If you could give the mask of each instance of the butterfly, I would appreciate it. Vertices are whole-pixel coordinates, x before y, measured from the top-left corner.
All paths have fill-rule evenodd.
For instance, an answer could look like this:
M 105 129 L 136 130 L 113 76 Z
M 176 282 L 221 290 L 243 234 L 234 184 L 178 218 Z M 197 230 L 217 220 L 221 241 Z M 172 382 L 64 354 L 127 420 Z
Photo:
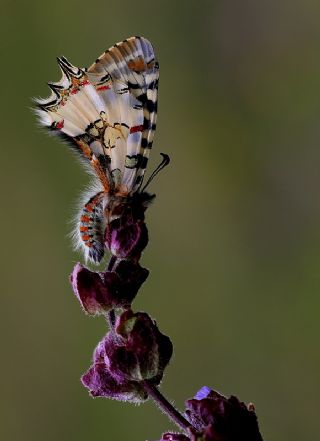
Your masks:
M 100 262 L 104 254 L 104 232 L 108 224 L 128 212 L 143 213 L 154 196 L 144 191 L 147 185 L 159 170 L 169 163 L 169 157 L 162 153 L 163 161 L 152 174 L 142 189 L 142 185 L 156 127 L 159 68 L 152 45 L 145 37 L 131 37 L 115 45 L 106 51 L 88 68 L 79 68 L 74 66 L 64 57 L 56 58 L 63 74 L 61 80 L 55 83 L 48 83 L 52 92 L 49 98 L 36 100 L 37 112 L 41 123 L 51 131 L 63 137 L 77 153 L 94 180 L 93 187 L 81 211 L 76 229 L 77 245 L 82 248 L 86 258 L 96 263 Z

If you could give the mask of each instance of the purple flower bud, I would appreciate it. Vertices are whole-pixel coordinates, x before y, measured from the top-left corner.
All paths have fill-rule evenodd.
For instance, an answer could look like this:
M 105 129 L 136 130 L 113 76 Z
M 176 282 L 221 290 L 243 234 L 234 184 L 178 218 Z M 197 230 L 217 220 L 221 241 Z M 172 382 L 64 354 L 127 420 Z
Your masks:
M 114 220 L 107 226 L 105 238 L 106 246 L 114 256 L 122 259 L 127 258 L 132 258 L 139 260 L 142 252 L 148 243 L 148 233 L 146 225 L 143 220 L 139 219 L 138 220 L 127 217 L 121 217 Z
M 149 271 L 138 264 L 130 260 L 120 260 L 116 266 L 115 271 L 119 278 L 121 282 L 119 288 L 119 297 L 124 300 L 124 304 L 129 306 L 135 297 L 138 291 L 149 275 Z
M 247 406 L 241 402 L 234 396 L 228 398 L 206 387 L 204 387 L 199 390 L 194 399 L 190 399 L 186 403 L 187 410 L 186 415 L 190 422 L 200 433 L 204 441 L 237 441 L 241 439 L 248 441 L 263 441 L 258 427 L 257 418 L 252 405 Z
M 121 383 L 112 376 L 106 367 L 104 363 L 96 363 L 82 376 L 81 380 L 84 386 L 88 389 L 92 397 L 104 397 L 114 399 L 121 401 L 129 401 L 138 403 L 147 400 L 147 394 L 139 383 L 127 381 Z
M 186 415 L 193 427 L 189 428 L 188 435 L 172 433 L 165 433 L 160 441 L 259 441 L 263 441 L 258 427 L 257 418 L 252 405 L 247 406 L 242 402 L 233 396 L 227 398 L 220 394 L 205 386 L 198 391 L 194 398 L 186 401 Z
M 159 331 L 154 321 L 145 313 L 138 312 L 134 314 L 130 309 L 118 317 L 116 326 L 115 333 L 108 333 L 105 339 L 104 350 L 105 348 L 105 362 L 109 369 L 112 375 L 120 381 L 139 381 L 148 380 L 153 382 L 153 384 L 158 385 L 162 378 L 165 368 L 169 362 L 172 355 L 173 349 L 170 339 Z
M 130 261 L 120 261 L 117 265 L 114 271 L 108 271 L 101 273 L 93 272 L 86 268 L 79 263 L 75 266 L 70 278 L 74 292 L 80 303 L 84 311 L 90 315 L 95 315 L 104 314 L 114 308 L 129 308 L 140 287 L 148 276 L 149 271 L 143 268 L 137 263 Z
M 214 392 L 209 387 L 205 386 L 203 386 L 196 394 L 194 397 L 194 399 L 199 400 L 201 400 L 210 396 L 211 392 Z
M 103 314 L 112 308 L 114 293 L 117 289 L 118 281 L 118 276 L 114 273 L 109 273 L 103 280 L 100 274 L 89 270 L 78 263 L 74 268 L 70 278 L 74 292 L 85 312 L 91 315 Z
M 90 368 L 82 377 L 82 382 L 93 397 L 105 397 L 125 401 L 140 402 L 146 400 L 148 396 L 143 384 L 144 380 L 148 380 L 156 385 L 160 383 L 164 370 L 172 355 L 172 345 L 169 338 L 160 333 L 156 325 L 146 313 L 134 313 L 130 309 L 118 317 L 115 331 L 110 331 L 96 347 L 93 358 L 93 364 Z

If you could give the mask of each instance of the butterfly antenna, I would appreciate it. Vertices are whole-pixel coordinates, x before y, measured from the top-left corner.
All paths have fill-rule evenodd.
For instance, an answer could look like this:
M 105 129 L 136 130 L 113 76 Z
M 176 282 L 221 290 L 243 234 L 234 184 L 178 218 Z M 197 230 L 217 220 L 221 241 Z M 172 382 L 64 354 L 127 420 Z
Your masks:
M 160 154 L 162 157 L 163 158 L 161 162 L 153 172 L 142 189 L 141 192 L 144 192 L 145 190 L 158 173 L 170 163 L 170 158 L 167 154 L 161 153 Z

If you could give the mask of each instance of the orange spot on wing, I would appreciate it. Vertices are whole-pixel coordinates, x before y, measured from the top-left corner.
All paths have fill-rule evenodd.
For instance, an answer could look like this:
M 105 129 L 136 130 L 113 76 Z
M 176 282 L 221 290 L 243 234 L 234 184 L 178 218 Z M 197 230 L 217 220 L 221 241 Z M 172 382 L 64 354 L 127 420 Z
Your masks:
M 64 127 L 64 120 L 62 120 L 56 123 L 56 128 L 60 130 L 61 129 Z
M 80 229 L 81 233 L 82 232 L 88 231 L 89 228 L 86 226 L 81 226 Z
M 90 217 L 84 215 L 82 216 L 81 217 L 81 222 L 89 223 L 91 219 L 90 218 Z
M 106 90 L 110 89 L 110 86 L 108 85 L 103 85 L 105 86 L 100 86 L 95 89 L 99 91 Z
M 141 133 L 144 129 L 144 126 L 142 125 L 137 125 L 139 126 L 134 126 L 130 128 L 130 133 L 135 133 L 140 131 Z
M 137 72 L 141 72 L 145 71 L 147 67 L 145 61 L 140 57 L 134 59 L 129 61 L 127 64 L 129 69 Z
M 82 240 L 86 242 L 90 240 L 90 236 L 88 235 L 82 235 Z

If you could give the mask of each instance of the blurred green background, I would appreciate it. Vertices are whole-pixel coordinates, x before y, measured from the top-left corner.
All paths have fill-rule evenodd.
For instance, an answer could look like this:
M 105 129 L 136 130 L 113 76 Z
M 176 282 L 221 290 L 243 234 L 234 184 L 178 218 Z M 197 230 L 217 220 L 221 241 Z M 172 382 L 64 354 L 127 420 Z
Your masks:
M 132 35 L 142 35 L 153 41 L 161 65 L 158 127 L 150 169 L 158 162 L 160 150 L 170 154 L 172 162 L 150 187 L 159 197 L 146 215 L 151 239 L 141 263 L 152 271 L 134 305 L 135 310 L 146 310 L 157 319 L 160 329 L 174 340 L 175 355 L 161 388 L 179 407 L 204 384 L 255 403 L 264 440 L 292 441 L 317 439 L 319 431 L 320 353 L 320 275 L 320 3 L 312 0 L 270 1 L 249 0 L 149 1 L 78 1 L 32 2 L 1 0 L 1 63 L 2 203 L 1 376 L 0 439 L 7 441 L 50 441 L 157 440 L 171 425 L 151 402 L 139 407 L 101 399 L 92 400 L 78 379 L 90 364 L 93 349 L 106 330 L 104 319 L 90 319 L 82 313 L 67 280 L 74 263 L 81 257 L 73 253 L 68 235 L 77 200 L 88 179 L 65 146 L 41 132 L 30 109 L 32 96 L 48 96 L 47 81 L 61 77 L 54 57 L 64 54 L 77 66 L 89 65 L 110 45 Z

